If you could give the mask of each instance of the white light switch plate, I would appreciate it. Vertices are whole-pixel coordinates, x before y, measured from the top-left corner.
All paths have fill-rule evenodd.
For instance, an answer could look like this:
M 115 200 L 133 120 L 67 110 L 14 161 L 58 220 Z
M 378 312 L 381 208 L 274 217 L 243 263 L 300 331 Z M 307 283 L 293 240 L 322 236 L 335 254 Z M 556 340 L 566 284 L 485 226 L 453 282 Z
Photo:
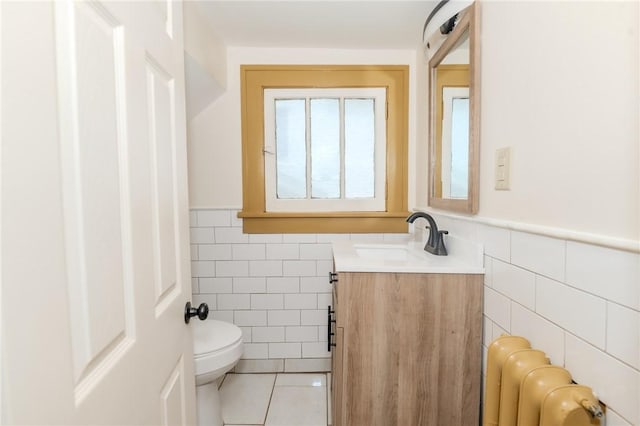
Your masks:
M 496 150 L 495 157 L 495 190 L 510 190 L 510 165 L 511 147 L 504 147 Z

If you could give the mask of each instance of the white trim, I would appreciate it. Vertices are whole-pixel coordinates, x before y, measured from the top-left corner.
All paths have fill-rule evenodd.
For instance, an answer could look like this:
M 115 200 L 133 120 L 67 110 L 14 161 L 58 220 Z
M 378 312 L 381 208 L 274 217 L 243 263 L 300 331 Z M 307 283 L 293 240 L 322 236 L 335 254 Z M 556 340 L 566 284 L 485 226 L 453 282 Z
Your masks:
M 236 210 L 240 211 L 242 210 L 242 206 L 190 206 L 189 209 L 191 211 L 215 210 Z
M 264 89 L 264 130 L 265 138 L 264 143 L 265 191 L 265 203 L 267 212 L 326 212 L 349 211 L 386 211 L 386 203 L 386 88 L 380 87 L 369 87 L 365 88 L 307 88 L 285 89 Z M 358 199 L 278 199 L 276 195 L 277 184 L 276 180 L 275 137 L 275 121 L 265 118 L 275 115 L 275 99 L 312 99 L 330 97 L 341 98 L 340 109 L 343 115 L 342 98 L 374 98 L 375 169 L 374 174 L 374 197 Z M 307 165 L 307 197 L 310 197 L 310 171 Z M 341 141 L 344 137 L 343 125 L 341 122 Z M 307 151 L 309 143 L 307 139 Z M 341 157 L 343 155 L 341 146 Z
M 560 239 L 590 244 L 635 253 L 640 253 L 640 241 L 606 236 L 584 232 L 533 224 L 512 221 L 501 219 L 491 218 L 476 216 L 471 217 L 454 214 L 442 210 L 434 209 L 430 207 L 416 207 L 412 211 L 423 211 L 463 221 L 482 224 L 506 229 L 540 235 Z

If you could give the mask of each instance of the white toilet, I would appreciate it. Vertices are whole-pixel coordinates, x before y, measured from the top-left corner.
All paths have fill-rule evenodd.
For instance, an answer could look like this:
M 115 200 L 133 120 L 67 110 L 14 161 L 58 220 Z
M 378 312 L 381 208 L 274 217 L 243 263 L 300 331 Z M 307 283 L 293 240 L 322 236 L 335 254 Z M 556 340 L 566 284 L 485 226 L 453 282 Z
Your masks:
M 235 366 L 243 353 L 242 330 L 233 324 L 215 320 L 193 321 L 194 351 L 194 359 L 196 380 L 197 412 L 198 426 L 223 426 L 223 421 L 218 388 L 219 378 Z

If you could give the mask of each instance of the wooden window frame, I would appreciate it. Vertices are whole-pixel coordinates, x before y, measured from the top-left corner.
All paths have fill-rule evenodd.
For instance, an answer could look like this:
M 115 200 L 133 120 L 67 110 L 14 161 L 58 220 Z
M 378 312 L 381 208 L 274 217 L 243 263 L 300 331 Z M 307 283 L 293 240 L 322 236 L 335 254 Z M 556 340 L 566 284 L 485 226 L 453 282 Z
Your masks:
M 243 221 L 243 232 L 248 233 L 398 233 L 407 232 L 408 227 L 405 219 L 408 215 L 407 199 L 408 173 L 407 169 L 409 77 L 409 67 L 405 65 L 241 65 L 241 79 L 242 159 L 243 183 L 243 210 L 237 214 Z M 269 88 L 317 88 L 355 87 L 386 87 L 387 94 L 386 210 L 378 212 L 267 212 L 265 207 L 264 132 L 264 89 Z

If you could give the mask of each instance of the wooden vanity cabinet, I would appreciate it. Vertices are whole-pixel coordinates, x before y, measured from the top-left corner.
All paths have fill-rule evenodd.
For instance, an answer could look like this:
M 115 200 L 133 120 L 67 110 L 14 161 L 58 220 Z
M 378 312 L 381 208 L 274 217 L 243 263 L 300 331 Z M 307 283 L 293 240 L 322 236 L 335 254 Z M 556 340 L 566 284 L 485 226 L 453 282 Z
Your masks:
M 482 274 L 436 274 L 339 272 L 333 294 L 334 324 L 330 322 L 332 349 L 332 418 L 334 426 L 473 426 L 478 425 L 480 405 L 482 311 Z

